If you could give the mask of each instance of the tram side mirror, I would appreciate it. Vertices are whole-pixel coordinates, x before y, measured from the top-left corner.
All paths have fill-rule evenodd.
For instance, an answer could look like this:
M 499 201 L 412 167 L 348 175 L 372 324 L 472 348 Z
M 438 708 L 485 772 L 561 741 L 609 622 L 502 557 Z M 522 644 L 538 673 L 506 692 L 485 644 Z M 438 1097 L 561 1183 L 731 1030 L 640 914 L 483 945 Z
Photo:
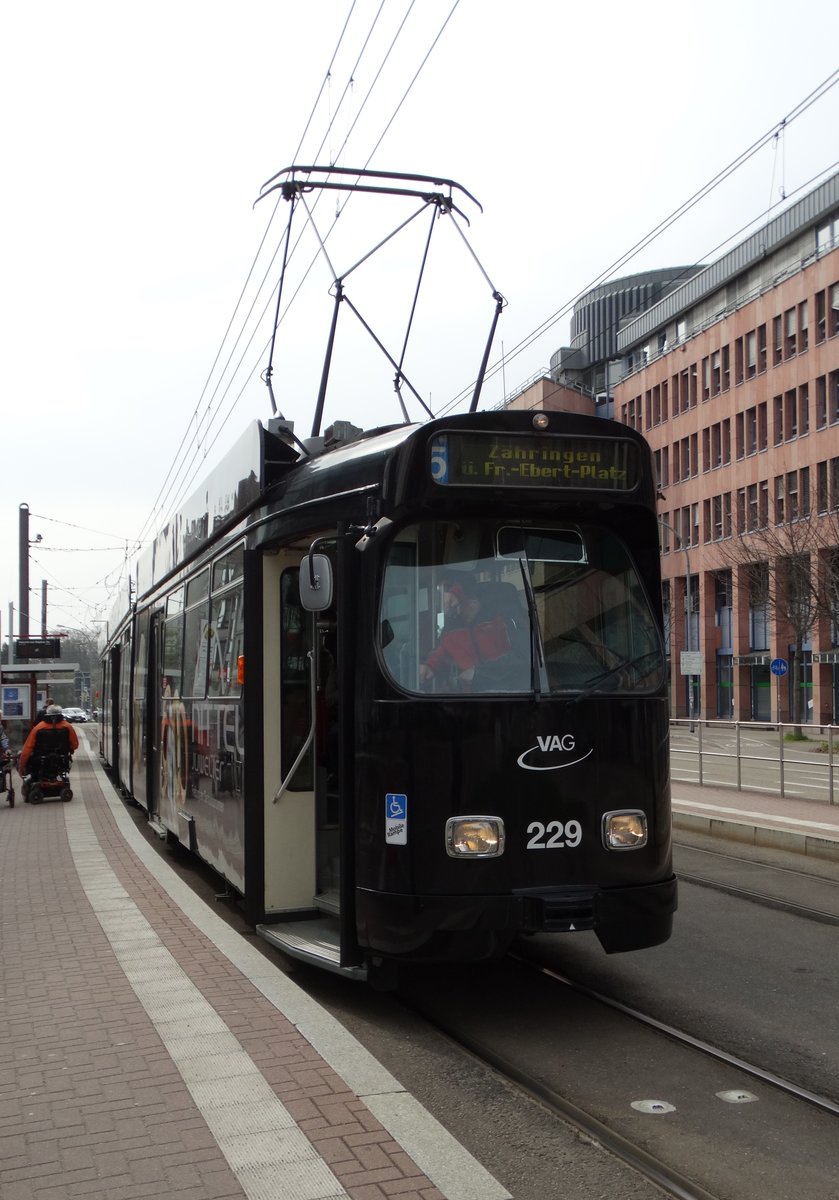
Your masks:
M 325 554 L 310 554 L 301 564 L 299 576 L 299 591 L 301 604 L 307 612 L 321 612 L 330 607 L 333 597 L 333 582 L 331 561 Z

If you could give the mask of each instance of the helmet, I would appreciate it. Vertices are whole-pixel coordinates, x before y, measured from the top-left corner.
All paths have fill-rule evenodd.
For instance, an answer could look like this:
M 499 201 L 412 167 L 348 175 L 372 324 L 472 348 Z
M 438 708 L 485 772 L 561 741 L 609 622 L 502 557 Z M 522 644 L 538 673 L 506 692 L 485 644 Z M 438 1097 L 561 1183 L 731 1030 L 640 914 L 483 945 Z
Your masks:
M 56 722 L 63 717 L 63 712 L 60 706 L 56 705 L 51 705 L 46 710 L 46 718 L 54 722 Z

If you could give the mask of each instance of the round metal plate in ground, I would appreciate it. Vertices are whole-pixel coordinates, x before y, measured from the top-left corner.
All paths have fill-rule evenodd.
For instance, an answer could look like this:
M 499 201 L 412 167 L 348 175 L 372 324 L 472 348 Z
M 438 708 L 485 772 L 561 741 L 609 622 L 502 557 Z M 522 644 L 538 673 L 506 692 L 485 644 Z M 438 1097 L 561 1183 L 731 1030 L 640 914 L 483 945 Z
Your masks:
M 675 1106 L 665 1101 L 657 1100 L 639 1100 L 631 1103 L 631 1107 L 636 1110 L 642 1112 L 655 1115 L 660 1115 L 676 1111 Z
M 752 1102 L 758 1099 L 753 1093 L 738 1089 L 723 1091 L 716 1093 L 717 1097 L 727 1103 L 734 1104 L 743 1104 Z

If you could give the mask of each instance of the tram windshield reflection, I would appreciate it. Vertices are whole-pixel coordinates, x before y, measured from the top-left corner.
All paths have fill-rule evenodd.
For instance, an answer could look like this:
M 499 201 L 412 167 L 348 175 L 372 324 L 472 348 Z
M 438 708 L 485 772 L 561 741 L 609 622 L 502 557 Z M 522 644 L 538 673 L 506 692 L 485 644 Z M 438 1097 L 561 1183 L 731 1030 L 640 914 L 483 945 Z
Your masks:
M 437 695 L 531 693 L 535 688 L 553 694 L 646 694 L 661 687 L 665 669 L 664 649 L 656 620 L 627 547 L 614 531 L 592 523 L 530 525 L 471 520 L 418 522 L 401 530 L 392 541 L 386 564 L 380 614 L 381 654 L 387 673 L 401 689 Z

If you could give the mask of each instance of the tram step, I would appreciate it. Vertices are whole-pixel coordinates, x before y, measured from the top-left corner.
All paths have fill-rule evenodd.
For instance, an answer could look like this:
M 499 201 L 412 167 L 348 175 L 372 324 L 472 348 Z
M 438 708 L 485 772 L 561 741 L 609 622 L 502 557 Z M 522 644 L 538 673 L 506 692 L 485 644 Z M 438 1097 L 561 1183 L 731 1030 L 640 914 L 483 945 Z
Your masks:
M 336 917 L 340 915 L 340 897 L 336 888 L 318 893 L 314 898 L 313 905 L 318 911 L 329 914 Z
M 340 928 L 337 919 L 326 917 L 320 917 L 309 920 L 256 925 L 256 931 L 260 936 L 289 956 L 356 980 L 364 981 L 367 977 L 366 965 L 342 966 L 340 962 Z

